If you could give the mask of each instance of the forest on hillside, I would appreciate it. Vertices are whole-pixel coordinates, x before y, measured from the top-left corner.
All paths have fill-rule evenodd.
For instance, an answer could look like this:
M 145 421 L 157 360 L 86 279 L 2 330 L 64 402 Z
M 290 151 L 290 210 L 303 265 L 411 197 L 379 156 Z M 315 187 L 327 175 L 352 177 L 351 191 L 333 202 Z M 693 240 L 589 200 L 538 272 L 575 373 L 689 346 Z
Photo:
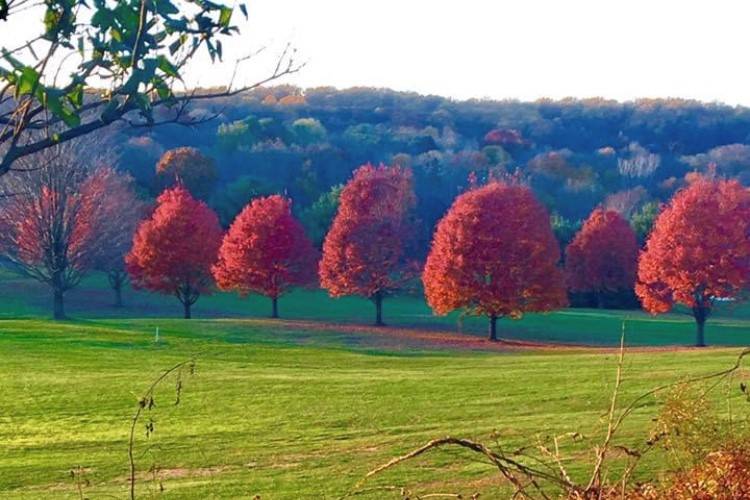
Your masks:
M 534 102 L 475 100 L 461 101 L 374 88 L 335 89 L 331 88 L 302 89 L 290 86 L 275 86 L 216 100 L 196 100 L 190 112 L 195 126 L 169 125 L 151 128 L 118 128 L 112 135 L 120 169 L 130 172 L 145 195 L 155 195 L 161 186 L 155 179 L 155 165 L 167 150 L 184 146 L 195 147 L 210 160 L 215 173 L 202 180 L 204 196 L 226 226 L 250 199 L 261 194 L 282 193 L 288 195 L 314 241 L 319 245 L 334 214 L 339 188 L 357 167 L 367 162 L 406 165 L 414 174 L 419 224 L 419 252 L 425 252 L 436 221 L 443 215 L 456 196 L 473 183 L 510 176 L 529 184 L 552 215 L 553 226 L 563 246 L 597 205 L 617 210 L 629 219 L 642 239 L 660 205 L 685 183 L 692 172 L 735 178 L 750 185 L 750 109 L 675 99 L 646 99 L 623 103 L 601 99 L 538 100 Z

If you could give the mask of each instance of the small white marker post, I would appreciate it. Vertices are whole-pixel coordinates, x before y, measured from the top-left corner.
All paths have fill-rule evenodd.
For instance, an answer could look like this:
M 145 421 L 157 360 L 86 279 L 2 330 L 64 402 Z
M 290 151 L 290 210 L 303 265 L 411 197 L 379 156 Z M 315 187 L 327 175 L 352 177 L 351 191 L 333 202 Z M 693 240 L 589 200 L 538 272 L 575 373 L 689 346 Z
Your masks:
M 158 343 L 159 341 L 159 327 L 157 326 L 155 330 L 155 343 Z

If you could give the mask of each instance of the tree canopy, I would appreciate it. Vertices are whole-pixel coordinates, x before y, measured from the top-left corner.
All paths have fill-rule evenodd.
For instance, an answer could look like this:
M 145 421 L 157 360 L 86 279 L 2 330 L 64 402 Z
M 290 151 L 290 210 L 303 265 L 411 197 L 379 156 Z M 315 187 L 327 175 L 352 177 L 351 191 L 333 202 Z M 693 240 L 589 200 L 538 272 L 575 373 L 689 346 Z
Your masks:
M 558 268 L 559 248 L 551 228 L 547 211 L 536 199 L 528 187 L 494 181 L 486 185 L 469 191 L 459 196 L 438 225 L 422 276 L 427 302 L 436 313 L 444 314 L 457 309 L 465 309 L 469 314 L 489 316 L 490 322 L 490 340 L 496 340 L 496 320 L 503 317 L 520 318 L 524 313 L 547 311 L 563 307 L 567 302 L 562 271 Z
M 715 180 L 699 176 L 689 186 L 678 192 L 657 218 L 639 261 L 636 291 L 645 309 L 653 314 L 668 312 L 678 303 L 690 308 L 697 325 L 696 345 L 705 345 L 704 325 L 713 308 L 714 301 L 718 299 L 738 300 L 750 279 L 750 193 L 735 180 Z

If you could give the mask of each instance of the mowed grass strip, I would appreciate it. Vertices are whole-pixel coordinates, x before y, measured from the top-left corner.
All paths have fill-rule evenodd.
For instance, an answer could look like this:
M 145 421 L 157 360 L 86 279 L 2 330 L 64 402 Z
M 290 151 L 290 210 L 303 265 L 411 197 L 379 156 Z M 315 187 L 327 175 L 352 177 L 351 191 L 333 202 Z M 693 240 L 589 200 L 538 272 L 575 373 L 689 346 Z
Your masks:
M 127 494 L 127 440 L 129 424 L 140 394 L 163 369 L 196 355 L 197 374 L 185 380 L 181 403 L 175 407 L 174 378 L 159 389 L 154 412 L 155 434 L 146 440 L 143 424 L 138 429 L 139 488 L 142 493 L 159 489 L 146 470 L 155 463 L 166 494 L 175 498 L 248 497 L 258 493 L 264 498 L 336 498 L 350 489 L 370 469 L 433 438 L 450 434 L 493 442 L 494 431 L 507 450 L 568 432 L 580 432 L 593 439 L 601 435 L 604 415 L 613 385 L 617 356 L 611 352 L 545 352 L 486 353 L 392 349 L 362 340 L 350 344 L 340 332 L 277 329 L 272 322 L 225 320 L 104 319 L 58 323 L 33 319 L 0 321 L 0 496 L 7 498 L 76 497 L 76 489 L 68 471 L 83 467 L 89 498 Z M 482 492 L 502 498 L 504 487 L 490 468 L 461 453 L 437 452 L 378 477 L 371 484 L 402 484 L 439 491 Z M 731 366 L 739 349 L 701 350 L 628 354 L 622 397 L 626 400 L 654 386 Z M 629 420 L 620 438 L 628 445 L 645 441 L 658 402 L 654 400 Z M 569 469 L 580 477 L 586 473 L 591 441 L 565 446 Z M 644 460 L 643 474 L 665 463 L 659 454 Z M 160 326 L 160 343 L 154 343 L 155 326 Z M 737 411 L 745 411 L 736 390 L 737 394 Z
M 695 325 L 691 316 L 682 311 L 654 317 L 637 310 L 567 309 L 548 314 L 529 314 L 520 320 L 503 319 L 498 322 L 499 335 L 507 339 L 604 346 L 619 346 L 623 321 L 627 322 L 627 343 L 633 346 L 693 345 L 695 341 Z M 182 312 L 180 303 L 173 297 L 126 289 L 124 295 L 126 308 L 113 308 L 111 291 L 104 276 L 94 274 L 65 296 L 68 315 L 76 319 L 149 319 L 155 328 L 160 318 L 181 318 Z M 297 290 L 279 300 L 282 319 L 309 320 L 340 324 L 371 324 L 374 319 L 374 307 L 370 301 L 355 297 L 332 299 L 322 290 Z M 392 327 L 415 328 L 451 332 L 483 337 L 487 329 L 487 318 L 461 317 L 458 313 L 442 317 L 434 316 L 420 296 L 401 297 L 385 300 L 385 321 Z M 0 267 L 0 319 L 47 318 L 51 316 L 51 298 L 48 288 L 31 280 L 20 277 Z M 720 303 L 706 325 L 706 339 L 709 345 L 741 346 L 750 344 L 750 305 L 742 303 Z M 194 316 L 198 319 L 235 318 L 266 318 L 270 313 L 270 300 L 257 296 L 241 298 L 234 294 L 217 293 L 202 297 L 194 307 Z

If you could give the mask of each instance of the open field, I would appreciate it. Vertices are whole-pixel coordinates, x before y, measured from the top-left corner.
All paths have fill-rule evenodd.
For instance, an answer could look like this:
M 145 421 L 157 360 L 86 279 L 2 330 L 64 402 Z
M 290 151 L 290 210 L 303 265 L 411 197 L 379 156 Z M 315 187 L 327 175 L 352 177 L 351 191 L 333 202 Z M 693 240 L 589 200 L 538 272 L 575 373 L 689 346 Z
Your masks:
M 318 293 L 300 292 L 282 302 L 282 313 L 291 318 L 345 322 L 352 326 L 329 328 L 323 323 L 297 321 L 277 322 L 261 319 L 268 305 L 259 299 L 241 300 L 224 295 L 200 301 L 195 314 L 211 318 L 188 321 L 155 317 L 179 314 L 179 307 L 167 298 L 127 294 L 130 307 L 120 312 L 103 307 L 110 298 L 95 279 L 69 297 L 70 322 L 56 323 L 45 320 L 47 300 L 44 290 L 24 280 L 10 281 L 4 274 L 0 292 L 0 396 L 0 496 L 7 498 L 77 497 L 69 471 L 83 466 L 87 497 L 127 496 L 127 440 L 130 420 L 140 395 L 160 372 L 185 359 L 197 357 L 197 374 L 186 378 L 181 404 L 174 406 L 174 380 L 170 380 L 156 393 L 155 433 L 148 441 L 139 427 L 137 454 L 141 493 L 156 492 L 157 485 L 146 471 L 154 463 L 168 498 L 203 497 L 336 498 L 349 490 L 369 469 L 432 438 L 449 434 L 489 441 L 494 430 L 507 448 L 534 443 L 536 438 L 576 431 L 594 439 L 603 433 L 602 419 L 613 384 L 616 359 L 612 350 L 537 348 L 490 352 L 401 339 L 407 328 L 455 330 L 456 318 L 435 319 L 417 299 L 396 299 L 387 304 L 387 319 L 396 327 L 391 335 L 375 335 L 353 323 L 370 321 L 371 305 L 355 300 L 330 301 Z M 638 351 L 627 356 L 623 396 L 627 400 L 656 385 L 730 366 L 740 350 L 736 348 Z M 460 460 L 454 452 L 438 452 L 383 475 L 371 484 L 407 484 L 424 490 L 482 492 L 485 498 L 501 497 L 504 486 L 486 465 Z M 612 344 L 619 335 L 622 313 L 581 310 L 534 317 L 503 324 L 507 338 Z M 666 321 L 628 312 L 634 318 L 627 328 L 637 344 L 689 343 L 692 339 L 690 319 L 673 316 Z M 709 325 L 708 341 L 741 344 L 748 330 L 745 319 L 717 318 Z M 646 439 L 658 402 L 654 400 L 629 420 L 620 439 L 633 445 Z M 589 442 L 568 446 L 570 470 L 579 475 L 585 472 Z M 132 317 L 117 319 L 101 313 L 93 319 L 81 319 L 98 309 Z M 645 459 L 643 472 L 664 462 L 663 454 Z M 482 335 L 483 324 L 466 320 L 464 329 Z M 154 343 L 155 327 L 160 328 L 160 343 Z M 738 412 L 747 411 L 736 394 Z

